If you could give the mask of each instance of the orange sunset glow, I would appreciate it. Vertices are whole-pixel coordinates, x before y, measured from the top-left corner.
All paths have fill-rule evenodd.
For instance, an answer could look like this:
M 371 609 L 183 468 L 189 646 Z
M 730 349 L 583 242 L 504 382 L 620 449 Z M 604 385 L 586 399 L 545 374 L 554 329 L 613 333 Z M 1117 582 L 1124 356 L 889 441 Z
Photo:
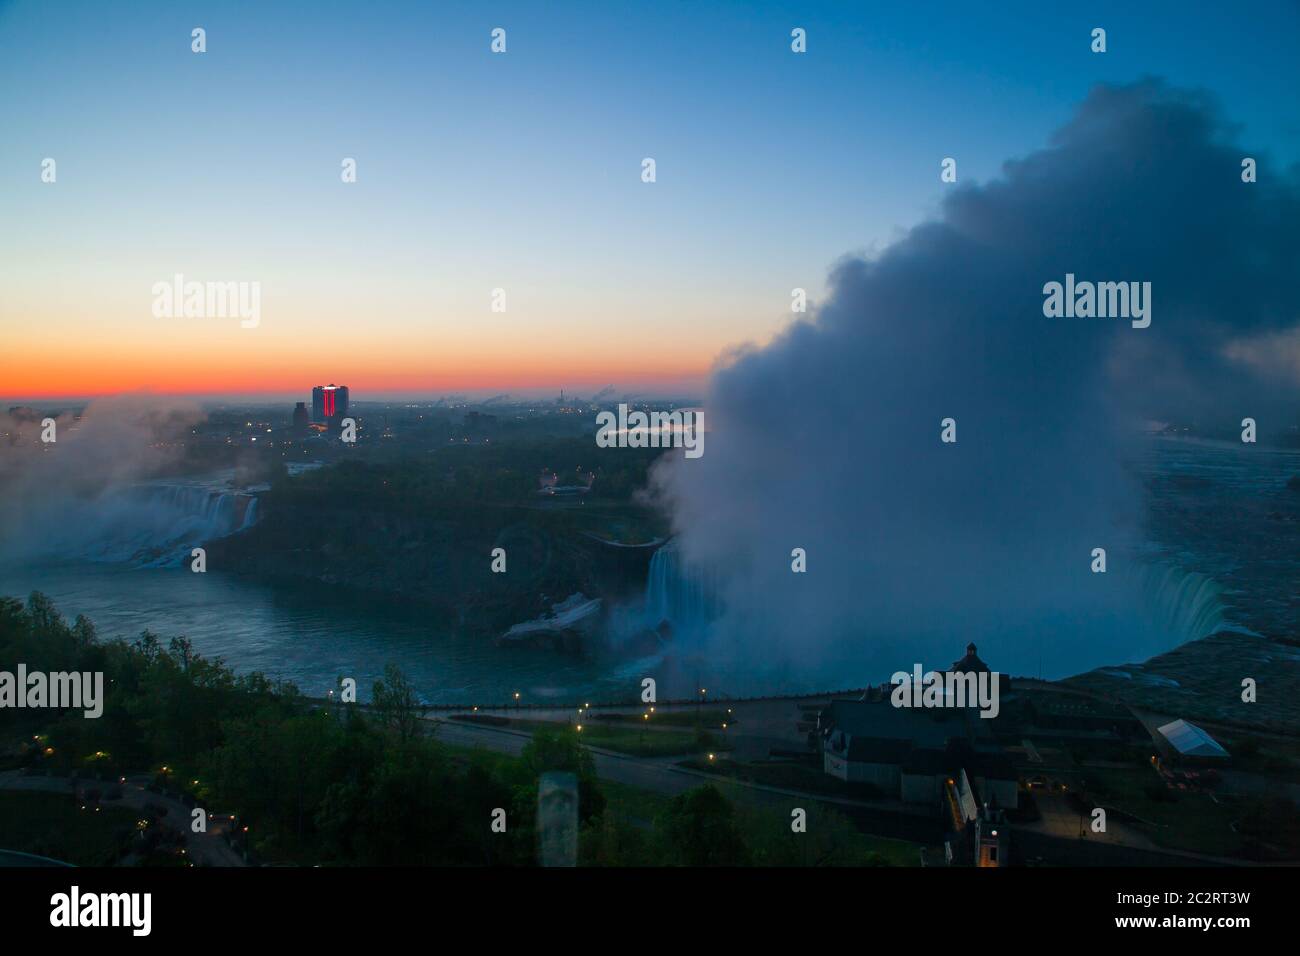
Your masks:
M 146 353 L 106 351 L 97 354 L 80 350 L 60 356 L 57 363 L 41 364 L 36 356 L 10 353 L 0 360 L 0 377 L 7 395 L 28 397 L 95 396 L 143 390 L 167 394 L 272 394 L 290 391 L 306 382 L 338 376 L 341 368 L 356 389 L 376 394 L 525 389 L 605 384 L 609 381 L 635 382 L 644 387 L 673 387 L 700 383 L 707 372 L 707 364 L 691 364 L 684 358 L 677 363 L 660 363 L 652 376 L 642 364 L 615 356 L 585 356 L 576 361 L 556 355 L 537 354 L 508 357 L 470 353 L 426 357 L 404 353 L 338 355 L 325 352 L 316 357 L 299 356 L 292 371 L 270 354 L 162 357 Z
M 9 397 L 93 396 L 136 391 L 202 395 L 282 393 L 300 390 L 304 383 L 345 377 L 357 390 L 371 395 L 452 391 L 551 389 L 610 384 L 639 388 L 696 388 L 702 383 L 715 356 L 727 346 L 724 340 L 702 341 L 673 332 L 649 341 L 628 331 L 552 327 L 542 324 L 469 322 L 466 327 L 409 328 L 405 322 L 348 322 L 331 315 L 314 329 L 311 319 L 300 317 L 264 319 L 257 328 L 241 328 L 237 319 L 134 319 L 108 324 L 50 318 L 15 331 L 0 359 L 0 392 Z

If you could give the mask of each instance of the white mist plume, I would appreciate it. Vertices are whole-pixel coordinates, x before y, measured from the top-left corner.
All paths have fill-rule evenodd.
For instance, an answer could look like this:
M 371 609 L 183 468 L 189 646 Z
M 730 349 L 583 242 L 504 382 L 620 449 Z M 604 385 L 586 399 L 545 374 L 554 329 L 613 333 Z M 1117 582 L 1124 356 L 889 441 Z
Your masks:
M 56 440 L 48 444 L 37 444 L 41 428 L 28 417 L 9 415 L 3 430 L 23 434 L 23 442 L 0 446 L 0 557 L 12 559 L 61 549 L 94 536 L 96 527 L 124 517 L 107 512 L 119 506 L 112 497 L 120 488 L 152 476 L 181 455 L 177 444 L 203 416 L 196 404 L 139 395 L 128 395 L 91 401 L 78 417 L 66 411 L 56 419 Z
M 827 301 L 763 348 L 739 348 L 714 370 L 705 406 L 711 418 L 710 451 L 697 462 L 670 455 L 654 477 L 684 557 L 719 573 L 726 612 L 703 653 L 722 674 L 765 665 L 771 674 L 810 672 L 851 687 L 914 664 L 945 666 L 973 639 L 994 668 L 1067 672 L 1107 662 L 1141 659 L 1168 644 L 1135 609 L 1135 578 L 1114 566 L 1133 542 L 1142 505 L 1122 465 L 1126 422 L 1178 412 L 1237 416 L 1241 402 L 1263 415 L 1296 396 L 1266 389 L 1249 371 L 1247 343 L 1272 334 L 1295 343 L 1300 246 L 1300 199 L 1283 177 L 1246 185 L 1238 177 L 1243 154 L 1207 98 L 1148 81 L 1126 87 L 1099 87 L 1045 150 L 1006 165 L 1001 180 L 954 190 L 937 221 L 923 223 L 871 261 L 850 257 L 833 268 Z M 1126 320 L 1045 318 L 1042 286 L 1071 272 L 1093 280 L 1153 282 L 1153 323 L 1134 330 Z M 1108 574 L 1091 574 L 1091 551 L 1100 546 L 1112 557 Z M 957 444 L 940 443 L 940 421 L 950 416 L 957 422 Z M 808 573 L 791 573 L 791 549 L 806 548 Z

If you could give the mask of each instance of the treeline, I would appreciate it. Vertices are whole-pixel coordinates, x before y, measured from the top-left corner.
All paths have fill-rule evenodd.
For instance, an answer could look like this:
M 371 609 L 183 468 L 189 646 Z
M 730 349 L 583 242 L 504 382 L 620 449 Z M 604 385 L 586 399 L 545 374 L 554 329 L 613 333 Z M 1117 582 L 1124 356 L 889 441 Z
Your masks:
M 426 515 L 458 510 L 466 505 L 515 505 L 535 502 L 542 470 L 557 473 L 560 485 L 577 483 L 579 474 L 595 473 L 592 497 L 611 502 L 630 502 L 635 493 L 646 486 L 651 465 L 664 452 L 660 449 L 597 448 L 590 439 L 555 438 L 504 443 L 451 444 L 420 458 L 385 462 L 345 461 L 335 467 L 306 472 L 292 479 L 275 480 L 267 498 L 270 504 L 332 504 Z
M 592 865 L 786 865 L 884 862 L 853 847 L 856 831 L 843 819 L 829 813 L 810 834 L 794 835 L 781 815 L 737 809 L 711 786 L 675 797 L 646 820 L 610 806 L 597 779 L 591 755 L 569 729 L 540 730 L 518 758 L 445 746 L 428 734 L 429 723 L 419 718 L 416 693 L 392 665 L 374 686 L 372 706 L 325 705 L 304 698 L 292 684 L 270 682 L 260 674 L 237 675 L 219 660 L 205 660 L 184 637 L 164 642 L 148 631 L 135 641 L 99 641 L 92 623 L 83 617 L 68 625 L 47 597 L 34 592 L 27 603 L 0 597 L 0 670 L 15 672 L 20 661 L 31 671 L 103 671 L 105 692 L 102 718 L 86 719 L 80 711 L 0 710 L 0 770 L 23 766 L 117 777 L 150 772 L 166 789 L 188 795 L 211 816 L 234 813 L 249 830 L 248 845 L 258 861 L 337 865 L 532 865 L 537 857 L 536 807 L 539 776 L 548 771 L 572 771 L 579 786 L 580 862 Z M 506 809 L 506 832 L 492 831 L 492 813 Z
M 492 634 L 548 611 L 550 605 L 577 592 L 599 597 L 642 585 L 644 570 L 593 559 L 586 531 L 623 541 L 643 542 L 666 533 L 665 519 L 633 500 L 633 490 L 644 487 L 656 449 L 598 449 L 587 441 L 556 439 L 508 446 L 478 445 L 441 449 L 423 459 L 383 463 L 350 461 L 274 481 L 262 498 L 257 525 L 245 533 L 208 543 L 209 566 L 230 569 L 267 581 L 343 587 L 423 604 L 445 619 Z M 591 494 L 583 503 L 557 507 L 537 494 L 543 467 L 558 474 L 561 483 L 578 482 L 578 468 L 598 474 Z M 508 552 L 509 574 L 494 574 L 487 557 L 498 547 Z

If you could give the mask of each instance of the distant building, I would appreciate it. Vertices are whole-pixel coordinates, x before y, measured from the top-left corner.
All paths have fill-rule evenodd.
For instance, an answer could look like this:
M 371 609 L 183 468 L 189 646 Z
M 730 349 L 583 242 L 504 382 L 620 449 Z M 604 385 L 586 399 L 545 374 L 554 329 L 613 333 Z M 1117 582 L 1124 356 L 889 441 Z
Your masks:
M 1152 735 L 1127 707 L 1118 703 L 1092 697 L 1057 684 L 1051 693 L 1035 694 L 1032 699 L 1003 696 L 1004 713 L 1021 724 L 1027 736 L 1044 736 L 1064 739 L 1101 740 L 1146 745 Z
M 305 402 L 297 402 L 293 412 L 292 425 L 292 429 L 295 436 L 300 437 L 304 436 L 308 433 L 309 419 L 309 415 Z
M 349 403 L 349 387 L 331 384 L 326 386 L 315 386 L 312 392 L 312 422 L 327 425 L 334 425 L 347 415 Z
M 576 473 L 576 483 L 559 485 L 559 474 L 544 468 L 539 478 L 539 488 L 537 494 L 545 496 L 568 497 L 580 497 L 586 495 L 592 488 L 595 477 L 594 471 L 583 473 L 579 468 Z
M 976 645 L 972 642 L 966 646 L 966 655 L 952 664 L 949 670 L 954 673 L 991 673 L 987 665 L 978 657 Z

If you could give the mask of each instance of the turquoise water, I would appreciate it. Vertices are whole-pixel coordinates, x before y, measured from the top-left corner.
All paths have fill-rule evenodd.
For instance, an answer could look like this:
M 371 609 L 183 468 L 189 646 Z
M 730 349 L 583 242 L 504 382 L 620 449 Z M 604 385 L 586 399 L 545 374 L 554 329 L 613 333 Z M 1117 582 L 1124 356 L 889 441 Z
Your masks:
M 897 634 L 893 648 L 850 638 L 834 643 L 831 656 L 797 673 L 779 664 L 764 666 L 743 644 L 712 647 L 708 656 L 681 646 L 667 657 L 606 657 L 588 660 L 520 648 L 506 648 L 432 624 L 419 610 L 331 593 L 275 588 L 227 574 L 77 559 L 0 566 L 0 593 L 21 597 L 36 589 L 49 594 L 68 618 L 84 613 L 94 621 L 101 637 L 134 639 L 146 627 L 164 638 L 186 635 L 203 655 L 222 658 L 238 669 L 290 680 L 310 695 L 324 694 L 340 675 L 355 677 L 364 697 L 389 661 L 400 665 L 424 700 L 434 703 L 501 703 L 518 694 L 529 703 L 628 700 L 639 695 L 641 677 L 655 676 L 661 696 L 689 693 L 699 680 L 717 696 L 848 688 L 886 679 L 896 661 L 879 674 L 889 654 L 910 664 L 914 647 L 923 644 L 948 652 L 942 660 L 922 662 L 941 666 L 960 656 L 969 634 L 960 621 L 943 634 Z M 993 642 L 1002 656 L 985 658 L 998 670 L 1051 677 L 1139 660 L 1222 628 L 1247 628 L 1267 636 L 1300 636 L 1300 493 L 1286 490 L 1287 479 L 1300 472 L 1300 453 L 1222 444 L 1162 440 L 1150 442 L 1133 465 L 1147 486 L 1145 567 L 1133 583 L 1144 604 L 1141 615 L 1121 619 L 1099 608 L 1094 621 L 1045 618 L 1036 624 L 1044 638 L 1027 633 Z M 669 595 L 651 593 L 651 605 L 676 606 Z M 651 589 L 679 586 L 652 576 Z
M 1234 443 L 1159 439 L 1147 446 L 1135 465 L 1148 486 L 1148 505 L 1144 531 L 1148 543 L 1146 557 L 1213 579 L 1220 589 L 1224 619 L 1269 637 L 1300 639 L 1300 490 L 1287 488 L 1288 480 L 1300 475 L 1300 452 Z
M 68 619 L 83 613 L 95 623 L 100 639 L 135 639 L 146 627 L 164 639 L 184 634 L 204 656 L 223 658 L 241 672 L 259 670 L 269 676 L 294 681 L 305 694 L 322 695 L 334 686 L 337 676 L 355 677 L 363 699 L 388 662 L 397 663 L 427 702 L 502 702 L 517 693 L 533 704 L 556 700 L 628 698 L 632 692 L 631 679 L 614 677 L 618 667 L 519 648 L 497 648 L 492 641 L 454 634 L 428 624 L 421 612 L 371 600 L 344 599 L 328 594 L 276 589 L 218 572 L 198 574 L 182 568 L 150 568 L 106 563 L 49 561 L 20 567 L 0 567 L 0 593 L 24 598 L 34 589 L 48 594 Z

